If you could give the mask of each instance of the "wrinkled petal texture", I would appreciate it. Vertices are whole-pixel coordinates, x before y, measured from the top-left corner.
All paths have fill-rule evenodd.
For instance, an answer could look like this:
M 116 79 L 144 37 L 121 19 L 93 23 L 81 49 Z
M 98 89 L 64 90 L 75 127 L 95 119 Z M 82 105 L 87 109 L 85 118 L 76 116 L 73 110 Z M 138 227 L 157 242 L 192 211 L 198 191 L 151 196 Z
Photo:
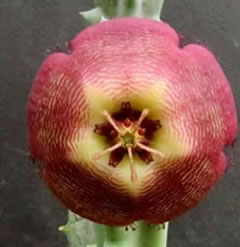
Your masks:
M 81 216 L 100 223 L 111 225 L 126 225 L 138 220 L 145 220 L 151 223 L 162 223 L 182 214 L 200 201 L 223 173 L 227 162 L 223 149 L 225 145 L 232 144 L 236 136 L 237 128 L 237 120 L 235 106 L 230 86 L 220 66 L 212 54 L 203 46 L 192 44 L 180 48 L 178 35 L 168 24 L 144 19 L 125 18 L 112 20 L 90 27 L 81 32 L 70 44 L 72 50 L 71 54 L 56 53 L 48 57 L 41 67 L 34 82 L 28 104 L 28 131 L 30 150 L 34 158 L 42 164 L 42 177 L 57 197 L 70 209 Z M 94 162 L 91 156 L 105 148 L 104 140 L 93 132 L 95 124 L 105 121 L 102 113 L 104 109 L 111 113 L 118 110 L 123 101 L 130 101 L 133 107 L 140 110 L 148 107 L 151 119 L 160 119 L 162 127 L 154 137 L 152 146 L 165 154 L 164 158 L 154 157 L 154 164 L 147 165 L 136 158 L 135 164 L 138 174 L 138 180 L 134 183 L 130 182 L 127 156 L 117 168 L 108 167 L 108 156 Z

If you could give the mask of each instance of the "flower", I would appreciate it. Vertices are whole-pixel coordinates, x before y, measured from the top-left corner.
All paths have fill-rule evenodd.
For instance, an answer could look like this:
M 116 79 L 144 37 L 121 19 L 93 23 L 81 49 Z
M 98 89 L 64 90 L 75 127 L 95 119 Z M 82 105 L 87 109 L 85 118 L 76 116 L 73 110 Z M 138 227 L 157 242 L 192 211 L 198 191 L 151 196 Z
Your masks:
M 179 39 L 176 33 L 168 24 L 146 19 L 124 18 L 109 21 L 90 27 L 82 31 L 70 44 L 72 50 L 71 54 L 56 53 L 48 57 L 39 70 L 31 91 L 28 104 L 28 134 L 30 151 L 35 160 L 42 164 L 41 175 L 51 190 L 63 203 L 68 208 L 79 215 L 96 222 L 109 225 L 126 225 L 138 220 L 144 220 L 153 224 L 169 221 L 195 206 L 207 193 L 225 171 L 227 160 L 223 152 L 224 145 L 233 144 L 237 130 L 237 121 L 235 105 L 229 84 L 220 66 L 210 51 L 199 45 L 192 44 L 179 48 Z

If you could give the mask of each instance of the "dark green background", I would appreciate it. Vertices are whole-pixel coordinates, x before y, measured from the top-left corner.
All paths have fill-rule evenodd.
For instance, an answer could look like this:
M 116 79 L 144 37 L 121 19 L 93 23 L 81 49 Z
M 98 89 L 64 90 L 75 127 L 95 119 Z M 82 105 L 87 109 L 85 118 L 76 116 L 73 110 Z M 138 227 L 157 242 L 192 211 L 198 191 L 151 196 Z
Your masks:
M 54 51 L 56 46 L 63 47 L 65 42 L 72 39 L 84 26 L 83 21 L 77 13 L 81 10 L 86 10 L 92 6 L 92 1 L 75 0 L 0 0 L 0 247 L 66 247 L 65 237 L 57 231 L 57 227 L 66 221 L 66 212 L 60 204 L 51 194 L 38 176 L 38 168 L 28 160 L 26 148 L 26 127 L 25 123 L 27 98 L 34 77 L 41 63 L 48 53 Z M 240 109 L 240 4 L 240 0 L 166 0 L 162 16 L 163 20 L 169 22 L 179 33 L 185 37 L 185 42 L 196 42 L 204 44 L 213 51 L 222 65 L 232 85 L 238 109 Z M 239 153 L 240 145 L 238 141 L 234 149 L 228 150 L 228 158 L 231 165 L 226 174 L 205 200 L 195 209 L 174 221 L 170 226 L 169 247 L 240 247 L 240 174 Z

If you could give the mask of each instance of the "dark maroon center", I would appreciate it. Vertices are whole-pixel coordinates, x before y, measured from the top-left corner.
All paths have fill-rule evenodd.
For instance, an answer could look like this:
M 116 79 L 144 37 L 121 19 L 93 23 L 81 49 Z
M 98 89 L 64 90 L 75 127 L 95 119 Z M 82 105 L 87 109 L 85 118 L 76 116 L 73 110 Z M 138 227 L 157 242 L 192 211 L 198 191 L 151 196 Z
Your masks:
M 159 120 L 153 120 L 148 118 L 147 115 L 143 117 L 142 121 L 138 121 L 140 120 L 143 112 L 139 110 L 133 109 L 130 102 L 122 102 L 119 112 L 115 112 L 108 117 L 116 124 L 116 128 L 108 121 L 95 125 L 94 132 L 99 135 L 104 136 L 109 147 L 116 145 L 120 142 L 122 144 L 118 147 L 110 152 L 109 165 L 115 167 L 122 161 L 124 155 L 128 153 L 128 147 L 131 147 L 132 153 L 136 153 L 142 161 L 143 160 L 146 164 L 148 164 L 153 161 L 152 153 L 146 148 L 143 149 L 143 145 L 150 148 L 150 144 L 155 132 L 162 127 Z

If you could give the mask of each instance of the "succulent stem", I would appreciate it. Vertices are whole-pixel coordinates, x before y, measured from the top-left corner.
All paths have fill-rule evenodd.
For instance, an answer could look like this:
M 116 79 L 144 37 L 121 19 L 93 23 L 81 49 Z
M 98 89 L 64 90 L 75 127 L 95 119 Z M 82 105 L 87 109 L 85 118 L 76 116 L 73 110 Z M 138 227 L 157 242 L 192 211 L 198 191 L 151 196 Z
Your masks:
M 160 16 L 164 2 L 164 0 L 95 0 L 97 7 L 91 10 L 80 13 L 86 21 L 92 24 L 95 24 L 112 18 L 128 16 L 131 17 L 148 18 L 160 21 Z
M 126 231 L 124 227 L 119 227 L 103 226 L 104 230 L 105 236 L 103 247 L 127 247 L 134 246 L 133 243 L 134 238 L 131 232 Z M 102 247 L 98 245 L 97 243 L 97 247 Z
M 161 225 L 152 225 L 154 226 L 149 225 L 142 221 L 140 223 L 139 221 L 138 228 L 139 235 L 138 242 L 139 240 L 137 247 L 167 247 L 167 243 L 168 225 L 169 225 L 168 222 Z
M 100 7 L 95 7 L 97 8 L 94 8 L 90 10 L 82 12 L 80 12 L 80 15 L 86 20 L 92 24 L 94 23 L 98 23 L 102 21 L 102 15 L 103 15 L 102 11 Z
M 82 218 L 69 211 L 69 221 L 65 226 L 61 226 L 59 230 L 66 234 L 69 243 L 69 247 L 167 247 L 167 241 L 168 223 L 160 225 L 150 225 L 142 221 L 138 222 L 132 227 L 115 227 L 97 224 Z M 96 244 L 93 244 L 94 239 L 93 239 L 92 235 L 95 235 Z

